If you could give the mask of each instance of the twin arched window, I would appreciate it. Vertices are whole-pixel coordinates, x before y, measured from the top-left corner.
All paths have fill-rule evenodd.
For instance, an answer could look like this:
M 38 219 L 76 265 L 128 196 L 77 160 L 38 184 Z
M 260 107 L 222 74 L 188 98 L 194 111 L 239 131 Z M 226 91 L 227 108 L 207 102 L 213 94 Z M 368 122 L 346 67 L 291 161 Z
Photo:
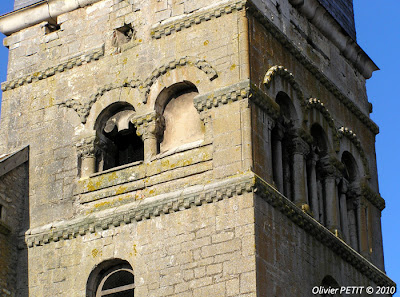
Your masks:
M 197 89 L 191 82 L 181 82 L 164 89 L 157 98 L 155 104 L 155 111 L 151 112 L 153 124 L 145 123 L 139 119 L 141 115 L 146 121 L 149 114 L 139 115 L 132 105 L 127 102 L 117 102 L 110 105 L 101 112 L 95 123 L 96 138 L 94 143 L 95 163 L 92 171 L 84 169 L 92 166 L 81 165 L 81 175 L 87 176 L 95 172 L 99 172 L 119 166 L 140 161 L 149 161 L 157 154 L 173 150 L 189 143 L 204 139 L 204 125 L 193 103 L 193 99 L 198 93 Z

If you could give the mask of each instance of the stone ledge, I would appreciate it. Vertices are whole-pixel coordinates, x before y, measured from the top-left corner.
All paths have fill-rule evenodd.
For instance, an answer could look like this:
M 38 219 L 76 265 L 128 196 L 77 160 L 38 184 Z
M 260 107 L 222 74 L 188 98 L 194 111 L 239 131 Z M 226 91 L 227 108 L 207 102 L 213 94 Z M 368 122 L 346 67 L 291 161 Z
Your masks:
M 11 233 L 11 229 L 7 224 L 0 220 L 0 234 L 2 234 L 7 235 Z
M 35 82 L 40 80 L 45 79 L 54 75 L 84 64 L 89 63 L 94 60 L 97 60 L 104 56 L 104 44 L 99 47 L 95 48 L 84 53 L 79 54 L 69 58 L 65 61 L 55 66 L 27 75 L 23 77 L 17 78 L 10 81 L 3 82 L 1 85 L 2 92 L 17 88 L 21 86 Z
M 350 264 L 367 277 L 379 286 L 395 286 L 396 284 L 385 274 L 378 268 L 367 260 L 343 241 L 337 237 L 326 228 L 310 216 L 304 212 L 293 203 L 256 175 L 254 189 L 255 193 L 286 216 L 297 225 L 333 251 L 344 260 Z
M 229 14 L 235 11 L 239 11 L 243 9 L 245 5 L 246 1 L 244 0 L 238 1 L 227 1 L 206 7 L 197 12 L 188 14 L 174 19 L 163 22 L 154 26 L 151 32 L 151 36 L 156 39 L 166 36 L 170 35 L 175 32 L 178 32 L 182 30 L 212 19 L 221 17 L 223 15 Z
M 94 213 L 67 221 L 61 221 L 28 230 L 25 234 L 25 239 L 29 248 L 63 240 L 70 240 L 77 237 L 126 224 L 149 219 L 156 216 L 165 215 L 209 203 L 213 203 L 239 195 L 253 192 L 286 216 L 297 225 L 326 246 L 376 284 L 380 286 L 395 286 L 395 283 L 380 270 L 314 219 L 277 191 L 270 185 L 252 172 L 246 172 L 214 183 L 193 186 L 177 191 L 155 196 L 128 204 Z
M 376 207 L 381 211 L 385 208 L 385 201 L 379 194 L 374 191 L 365 183 L 364 182 L 361 186 L 361 192 L 364 197 Z
M 299 62 L 308 70 L 336 97 L 372 132 L 375 134 L 379 134 L 379 127 L 367 116 L 344 94 L 340 90 L 326 75 L 321 72 L 317 66 L 315 66 L 313 62 L 303 54 L 301 50 L 289 40 L 287 36 L 257 9 L 250 1 L 248 10 L 257 20 L 261 24 L 295 57 L 296 57 Z M 284 72 L 288 70 L 281 66 L 274 66 L 269 69 L 267 73 L 274 67 L 278 68 L 273 71 L 280 75 L 285 75 Z M 268 76 L 273 76 L 273 72 Z
M 290 3 L 314 25 L 338 48 L 345 58 L 349 60 L 366 79 L 371 77 L 373 71 L 380 70 L 369 57 L 351 37 L 343 33 L 343 29 L 324 7 L 316 0 L 289 0 Z
M 39 246 L 61 240 L 69 240 L 87 234 L 109 229 L 113 226 L 117 227 L 123 224 L 129 224 L 135 221 L 139 221 L 149 219 L 153 217 L 180 211 L 205 204 L 215 202 L 248 192 L 252 192 L 254 184 L 254 176 L 251 172 L 234 176 L 221 181 L 214 182 L 209 184 L 192 186 L 181 190 L 151 197 L 113 208 L 101 211 L 67 221 L 63 221 L 57 222 L 36 228 L 28 230 L 25 235 L 28 247 Z

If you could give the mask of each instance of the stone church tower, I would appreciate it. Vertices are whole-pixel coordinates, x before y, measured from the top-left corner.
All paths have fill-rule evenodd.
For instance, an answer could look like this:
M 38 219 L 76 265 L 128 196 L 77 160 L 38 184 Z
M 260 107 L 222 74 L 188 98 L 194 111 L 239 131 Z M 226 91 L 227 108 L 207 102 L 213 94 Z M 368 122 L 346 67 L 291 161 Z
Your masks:
M 377 67 L 356 42 L 352 0 L 15 0 L 15 11 L 0 17 L 0 31 L 7 35 L 3 43 L 9 50 L 8 76 L 1 86 L 3 91 L 0 136 L 0 296 L 98 297 L 103 296 L 177 296 L 181 297 L 224 296 L 268 297 L 313 296 L 313 287 L 368 286 L 396 286 L 385 274 L 380 219 L 385 203 L 379 194 L 374 143 L 378 128 L 369 116 L 372 108 L 367 99 L 365 83 Z

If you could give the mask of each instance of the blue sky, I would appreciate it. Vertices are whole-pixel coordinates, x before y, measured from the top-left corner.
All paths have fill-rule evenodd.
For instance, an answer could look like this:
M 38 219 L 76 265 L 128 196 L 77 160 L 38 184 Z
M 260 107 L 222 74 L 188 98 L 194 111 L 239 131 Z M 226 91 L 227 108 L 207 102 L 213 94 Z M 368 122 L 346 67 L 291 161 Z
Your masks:
M 386 271 L 389 276 L 400 285 L 400 214 L 398 214 L 400 207 L 399 193 L 400 177 L 400 102 L 398 93 L 394 88 L 398 83 L 397 79 L 400 68 L 400 20 L 398 16 L 400 12 L 400 0 L 386 0 L 382 1 L 370 0 L 354 0 L 354 5 L 358 43 L 374 61 L 381 70 L 374 73 L 367 83 L 368 96 L 374 107 L 371 117 L 380 127 L 380 133 L 377 137 L 376 145 L 380 191 L 381 195 L 386 201 L 386 208 L 382 214 L 383 236 Z M 8 51 L 5 47 L 0 46 L 0 82 L 6 81 L 7 56 Z M 14 0 L 1 0 L 0 9 L 0 14 L 12 11 Z

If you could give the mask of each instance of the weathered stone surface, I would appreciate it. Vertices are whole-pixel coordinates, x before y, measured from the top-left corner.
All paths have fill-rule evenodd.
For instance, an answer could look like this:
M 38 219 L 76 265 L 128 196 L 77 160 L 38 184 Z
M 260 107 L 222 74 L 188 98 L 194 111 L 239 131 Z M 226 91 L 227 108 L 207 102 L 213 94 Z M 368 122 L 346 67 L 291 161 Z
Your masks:
M 0 156 L 0 204 L 7 211 L 0 218 L 0 250 L 0 260 L 6 269 L 0 271 L 0 287 L 17 296 L 94 296 L 103 266 L 110 269 L 114 263 L 131 267 L 137 296 L 309 296 L 312 287 L 321 285 L 322 278 L 329 274 L 341 285 L 395 285 L 384 273 L 380 213 L 386 204 L 378 192 L 374 142 L 378 127 L 369 117 L 369 106 L 365 89 L 365 78 L 371 62 L 343 52 L 358 47 L 351 42 L 344 50 L 338 44 L 336 25 L 328 24 L 329 35 L 319 24 L 332 18 L 324 14 L 317 22 L 291 1 L 272 1 L 254 0 L 194 1 L 91 0 L 78 2 L 54 12 L 58 27 L 41 20 L 8 36 L 3 43 L 10 49 L 8 79 L 3 84 L 0 154 L 8 154 L 29 144 L 29 155 L 13 167 Z M 18 270 L 8 273 L 18 259 Z

